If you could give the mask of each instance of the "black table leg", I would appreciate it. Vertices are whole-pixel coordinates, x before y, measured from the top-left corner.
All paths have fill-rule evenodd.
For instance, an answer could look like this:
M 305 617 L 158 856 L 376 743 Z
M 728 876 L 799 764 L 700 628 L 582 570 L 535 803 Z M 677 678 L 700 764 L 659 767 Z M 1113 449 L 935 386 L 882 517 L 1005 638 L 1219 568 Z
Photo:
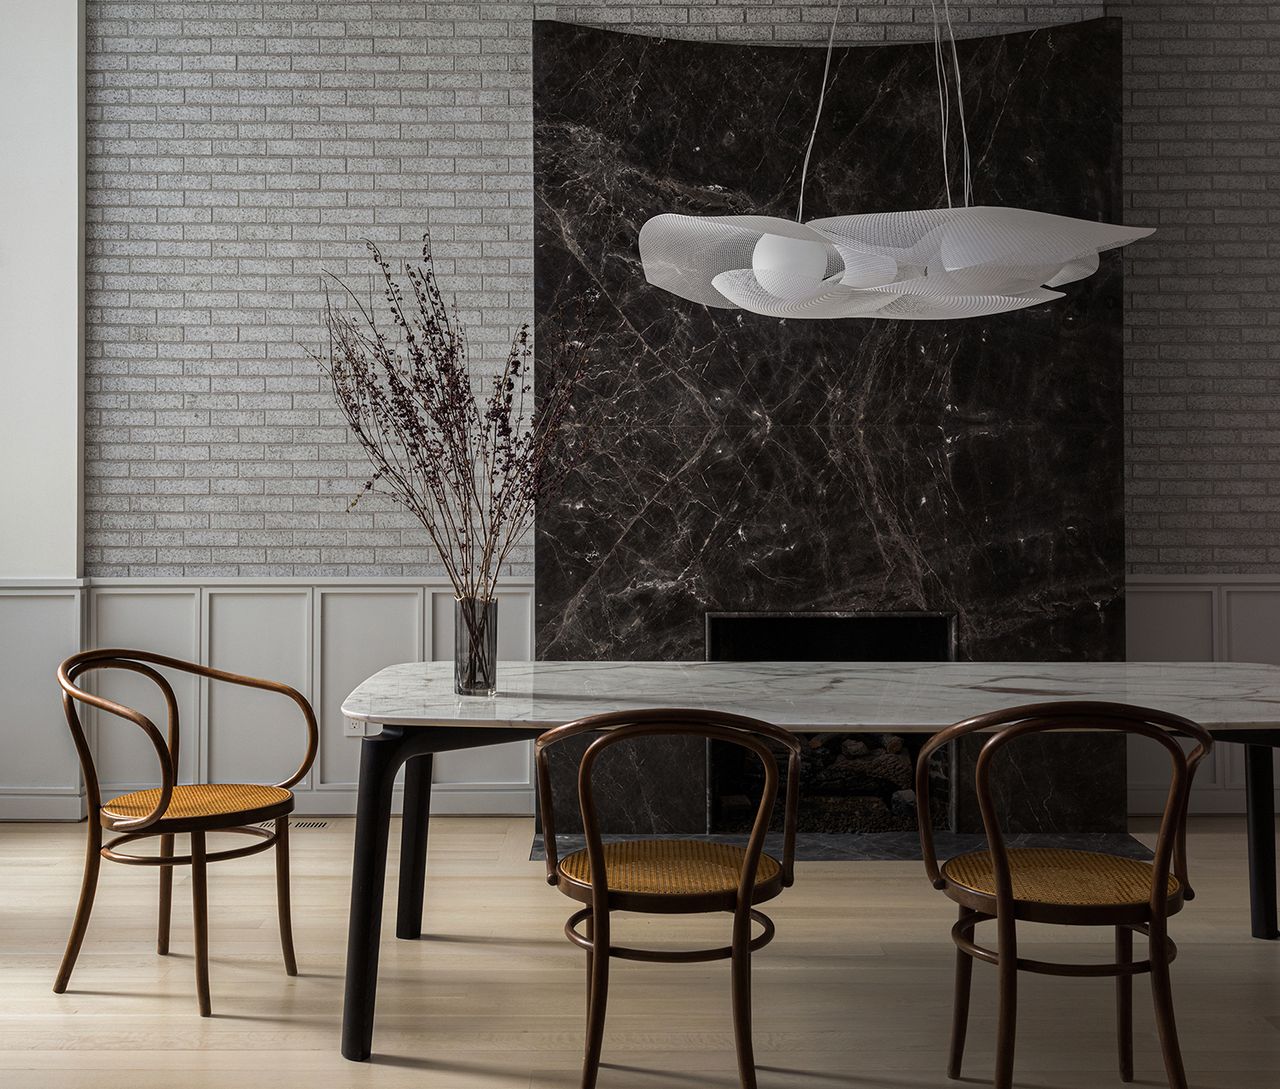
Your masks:
M 366 1060 L 371 1052 L 388 838 L 394 778 L 403 760 L 404 735 L 388 730 L 362 741 L 357 807 L 341 1049 L 343 1057 L 356 1061 Z
M 1252 934 L 1257 938 L 1273 940 L 1280 936 L 1277 920 L 1276 842 L 1274 790 L 1273 750 L 1269 745 L 1247 744 L 1246 749 L 1246 786 Z
M 421 938 L 426 867 L 431 786 L 433 759 L 431 753 L 410 758 L 405 765 L 405 779 L 396 930 L 396 938 L 414 940 Z
M 407 937 L 420 937 L 426 854 L 426 835 L 433 754 L 536 738 L 540 730 L 533 728 L 387 727 L 380 734 L 363 739 L 358 789 L 341 1052 L 348 1060 L 365 1061 L 371 1055 L 388 840 L 393 786 L 398 769 L 407 762 L 400 897 L 397 931 Z

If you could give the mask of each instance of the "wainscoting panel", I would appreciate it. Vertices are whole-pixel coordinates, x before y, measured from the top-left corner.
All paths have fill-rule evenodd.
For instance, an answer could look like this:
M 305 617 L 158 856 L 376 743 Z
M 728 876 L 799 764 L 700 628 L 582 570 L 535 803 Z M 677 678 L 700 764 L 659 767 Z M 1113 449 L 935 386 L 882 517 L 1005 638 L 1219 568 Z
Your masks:
M 1215 621 L 1217 605 L 1216 588 L 1138 588 L 1130 584 L 1126 596 L 1127 629 L 1126 636 L 1126 657 L 1132 660 L 1175 661 L 1206 661 L 1218 659 Z
M 1280 579 L 1268 577 L 1179 576 L 1173 577 L 1131 576 L 1127 585 L 1127 657 L 1131 660 L 1180 661 L 1235 661 L 1280 664 Z M 1219 745 L 1197 776 L 1192 808 L 1197 813 L 1243 813 L 1245 803 L 1243 750 L 1239 745 Z M 1168 759 L 1148 745 L 1131 740 L 1129 751 L 1129 810 L 1135 814 L 1157 813 L 1163 808 L 1169 779 Z
M 154 589 L 139 587 L 90 590 L 90 646 L 147 650 L 191 661 L 200 661 L 201 633 L 201 595 L 197 589 Z M 91 710 L 96 760 L 104 793 L 110 794 L 157 786 L 158 782 L 157 754 L 140 729 L 129 721 Z M 179 708 L 179 771 L 182 782 L 196 781 L 202 742 L 199 677 L 177 671 L 162 671 L 173 687 Z M 156 685 L 142 677 L 116 670 L 87 674 L 86 681 L 96 692 L 145 713 L 162 732 L 167 732 L 165 700 Z
M 1280 579 L 1271 582 L 1246 585 L 1224 585 L 1220 591 L 1222 620 L 1220 633 L 1225 660 L 1280 664 Z M 1228 749 L 1228 765 L 1225 775 L 1226 791 L 1236 796 L 1243 796 L 1245 780 L 1245 767 L 1242 750 L 1236 745 Z M 1280 774 L 1280 751 L 1276 751 L 1275 768 Z
M 1280 581 L 1272 586 L 1245 587 L 1225 586 L 1220 590 L 1222 623 L 1221 627 L 1222 655 L 1226 660 L 1260 662 L 1280 664 Z
M 499 592 L 498 657 L 507 660 L 529 660 L 532 656 L 532 598 L 527 589 L 516 592 Z M 435 591 L 430 594 L 431 611 L 429 660 L 443 661 L 452 659 L 454 648 L 454 597 L 452 593 Z
M 83 596 L 79 586 L 0 586 L 0 776 L 0 819 L 60 820 L 79 819 L 83 811 L 77 758 L 63 715 L 55 673 L 57 663 L 81 647 Z
M 253 588 L 219 589 L 205 591 L 207 622 L 206 663 L 224 670 L 267 678 L 291 685 L 314 702 L 312 687 L 312 592 L 308 589 Z M 297 766 L 305 750 L 305 732 L 301 716 L 289 699 L 276 694 L 219 683 L 204 682 L 208 727 L 200 778 L 215 782 L 267 782 L 285 780 Z M 310 775 L 298 787 L 310 788 Z
M 488 811 L 531 812 L 533 783 L 531 746 L 523 741 L 484 749 L 443 754 L 436 759 L 433 781 L 436 794 L 481 790 L 487 792 Z M 533 636 L 532 593 L 528 590 L 499 593 L 498 656 L 500 660 L 528 660 L 532 658 Z M 454 647 L 454 600 L 452 592 L 431 593 L 431 660 L 446 661 L 452 659 Z M 514 808 L 521 804 L 531 806 L 527 810 Z
M 323 732 L 314 780 L 298 793 L 299 813 L 353 813 L 359 742 L 347 731 L 338 708 L 350 687 L 383 664 L 416 658 L 447 660 L 452 654 L 452 593 L 439 579 L 225 580 L 94 579 L 0 583 L 0 819 L 78 819 L 83 809 L 76 758 L 63 719 L 54 673 L 57 662 L 82 646 L 131 645 L 288 680 L 313 697 Z M 1134 577 L 1127 589 L 1127 650 L 1130 659 L 1280 661 L 1280 578 Z M 183 778 L 240 773 L 259 780 L 290 770 L 302 736 L 287 705 L 265 696 L 244 702 L 227 693 L 212 696 L 217 726 L 207 731 L 209 694 L 181 676 L 173 677 L 183 719 Z M 519 744 L 440 758 L 432 807 L 439 812 L 530 813 L 533 808 L 529 745 Z M 110 791 L 155 784 L 151 758 L 128 723 L 95 723 L 90 731 Z M 1242 812 L 1244 803 L 1242 751 L 1224 744 L 1196 786 L 1195 809 L 1205 813 Z M 532 579 L 508 579 L 500 607 L 500 653 L 511 660 L 532 657 Z M 1162 805 L 1167 773 L 1161 758 L 1136 746 L 1130 755 L 1130 811 L 1152 813 Z M 103 691 L 138 700 L 161 724 L 162 706 L 130 677 L 105 681 Z
M 359 743 L 350 737 L 340 709 L 343 699 L 360 682 L 387 665 L 424 658 L 424 592 L 419 588 L 324 588 L 316 590 L 317 614 L 314 654 L 318 666 L 316 711 L 322 733 L 316 789 L 354 791 L 358 776 Z
M 447 660 L 452 656 L 453 594 L 443 579 L 111 579 L 0 582 L 0 819 L 79 819 L 84 801 L 75 755 L 63 718 L 54 673 L 57 663 L 81 647 L 112 645 L 145 649 L 293 684 L 313 701 L 321 731 L 319 754 L 311 775 L 296 788 L 299 814 L 354 813 L 360 742 L 339 713 L 343 697 L 361 680 L 385 665 L 408 660 Z M 281 696 L 202 682 L 176 673 L 170 677 L 180 704 L 182 781 L 273 781 L 293 772 L 306 738 L 297 711 Z M 531 745 L 520 743 L 441 757 L 435 765 L 434 812 L 528 814 L 534 812 Z M 156 759 L 135 726 L 86 718 L 107 795 L 157 784 Z M 532 656 L 532 579 L 512 577 L 500 595 L 500 656 L 526 660 Z M 99 690 L 140 708 L 164 728 L 164 703 L 147 683 L 134 676 L 102 678 Z

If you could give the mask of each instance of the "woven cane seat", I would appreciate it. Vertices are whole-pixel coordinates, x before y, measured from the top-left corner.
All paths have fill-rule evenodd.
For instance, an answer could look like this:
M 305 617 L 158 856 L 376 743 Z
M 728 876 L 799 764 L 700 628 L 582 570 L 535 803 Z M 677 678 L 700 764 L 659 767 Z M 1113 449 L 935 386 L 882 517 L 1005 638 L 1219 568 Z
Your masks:
M 697 840 L 657 839 L 608 843 L 603 846 L 607 881 L 610 893 L 644 898 L 736 896 L 745 857 L 745 849 L 731 845 Z M 558 870 L 567 885 L 566 892 L 588 901 L 591 887 L 591 867 L 586 849 L 565 856 L 559 863 Z M 775 858 L 762 853 L 757 870 L 753 903 L 777 894 L 781 886 L 781 865 Z
M 1153 878 L 1153 865 L 1143 861 L 1083 850 L 1048 848 L 1009 848 L 1008 854 L 1015 901 L 1075 907 L 1096 907 L 1146 904 L 1150 900 Z M 941 867 L 943 876 L 954 885 L 982 896 L 996 897 L 996 886 L 992 857 L 988 851 L 977 851 L 954 857 Z M 1180 892 L 1180 882 L 1171 874 L 1168 879 L 1169 894 L 1172 899 Z
M 211 821 L 226 825 L 260 819 L 263 811 L 288 812 L 292 807 L 292 792 L 281 787 L 251 784 L 197 784 L 175 786 L 168 806 L 160 822 Z M 124 794 L 106 803 L 102 810 L 104 820 L 118 821 L 143 817 L 152 812 L 160 797 L 159 789 L 147 789 Z

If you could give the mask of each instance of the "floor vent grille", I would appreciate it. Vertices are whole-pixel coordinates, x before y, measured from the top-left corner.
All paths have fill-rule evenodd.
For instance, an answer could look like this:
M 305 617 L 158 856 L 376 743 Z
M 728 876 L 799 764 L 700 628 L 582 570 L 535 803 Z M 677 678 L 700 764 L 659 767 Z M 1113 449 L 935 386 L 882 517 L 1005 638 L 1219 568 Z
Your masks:
M 302 820 L 290 820 L 289 825 L 290 830 L 315 830 L 328 828 L 329 824 L 328 820 L 314 819 L 304 819 Z M 274 821 L 260 822 L 256 827 L 274 831 Z

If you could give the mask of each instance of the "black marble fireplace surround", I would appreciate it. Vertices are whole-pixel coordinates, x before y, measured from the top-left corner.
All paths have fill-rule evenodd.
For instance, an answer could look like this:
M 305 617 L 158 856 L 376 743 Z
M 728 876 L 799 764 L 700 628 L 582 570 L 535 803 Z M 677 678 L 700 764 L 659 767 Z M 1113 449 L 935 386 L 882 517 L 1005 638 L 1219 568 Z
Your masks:
M 534 28 L 536 310 L 539 375 L 554 373 L 564 336 L 587 337 L 594 362 L 576 402 L 590 439 L 557 498 L 540 506 L 536 542 L 537 653 L 546 659 L 702 659 L 708 612 L 933 612 L 955 616 L 955 656 L 962 660 L 1119 659 L 1123 654 L 1121 259 L 1113 252 L 1061 301 L 1022 312 L 957 322 L 783 321 L 690 304 L 646 284 L 635 241 L 644 220 L 661 212 L 794 215 L 801 161 L 822 69 L 822 50 L 678 42 L 539 21 Z M 977 200 L 1119 222 L 1120 20 L 1107 19 L 960 43 Z M 837 48 L 806 194 L 806 217 L 943 205 L 932 43 Z M 1124 827 L 1124 749 L 1112 739 L 1078 736 L 1015 747 L 1009 825 L 1017 831 L 1114 831 Z M 623 832 L 708 830 L 708 764 L 701 745 L 648 743 L 601 764 L 606 829 Z M 972 752 L 956 760 L 952 827 L 978 827 L 970 792 Z M 558 794 L 573 808 L 569 765 L 560 766 Z

